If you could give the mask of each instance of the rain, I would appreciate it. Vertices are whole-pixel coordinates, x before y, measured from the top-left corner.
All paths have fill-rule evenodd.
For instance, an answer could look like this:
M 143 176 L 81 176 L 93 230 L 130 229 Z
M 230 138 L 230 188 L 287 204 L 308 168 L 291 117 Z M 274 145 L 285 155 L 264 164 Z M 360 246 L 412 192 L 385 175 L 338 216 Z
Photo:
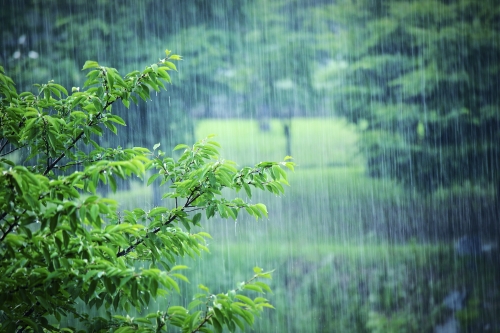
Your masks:
M 83 1 L 0 0 L 0 64 L 16 83 L 17 91 L 35 91 L 33 84 L 53 80 L 70 90 L 83 88 L 86 72 L 81 69 L 87 59 L 116 69 L 123 75 L 156 62 L 167 48 L 182 57 L 166 91 L 151 94 L 151 99 L 128 109 L 121 105 L 112 109 L 127 122 L 117 136 L 110 132 L 98 138 L 101 145 L 151 148 L 158 143 L 168 153 L 179 143 L 191 144 L 213 133 L 222 147 L 221 156 L 242 167 L 292 156 L 296 166 L 282 196 L 257 192 L 251 197 L 238 193 L 245 201 L 265 203 L 270 216 L 258 221 L 242 212 L 236 220 L 217 218 L 202 222 L 203 230 L 211 234 L 210 253 L 196 259 L 180 258 L 178 262 L 189 266 L 189 283 L 180 284 L 182 293 L 153 301 L 145 311 L 156 311 L 176 302 L 188 305 L 200 282 L 221 293 L 246 280 L 255 265 L 273 271 L 272 292 L 265 295 L 276 309 L 268 309 L 254 323 L 255 332 L 500 332 L 500 62 L 500 4 L 495 0 L 201 0 Z M 103 187 L 99 193 L 118 199 L 123 210 L 140 205 L 144 210 L 163 205 L 161 190 L 138 180 L 120 183 L 116 194 Z M 66 320 L 67 325 L 77 325 L 70 316 Z

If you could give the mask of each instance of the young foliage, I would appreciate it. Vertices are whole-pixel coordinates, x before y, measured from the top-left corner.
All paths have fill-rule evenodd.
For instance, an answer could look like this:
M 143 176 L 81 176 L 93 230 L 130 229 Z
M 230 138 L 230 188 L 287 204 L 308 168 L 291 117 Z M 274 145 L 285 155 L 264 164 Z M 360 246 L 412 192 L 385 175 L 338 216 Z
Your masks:
M 61 320 L 71 315 L 87 325 L 88 331 L 141 332 L 159 332 L 176 325 L 184 332 L 220 332 L 224 326 L 231 330 L 251 326 L 256 316 L 266 307 L 272 307 L 264 297 L 248 298 L 241 291 L 251 291 L 262 294 L 270 291 L 269 286 L 256 278 L 270 278 L 271 274 L 256 267 L 254 277 L 228 293 L 212 294 L 205 286 L 186 309 L 176 305 L 141 318 L 131 318 L 127 313 L 131 308 L 144 309 L 152 299 L 166 297 L 173 292 L 180 292 L 179 281 L 188 281 L 181 271 L 188 267 L 177 264 L 178 258 L 187 255 L 193 257 L 207 250 L 205 239 L 211 236 L 205 232 L 194 232 L 193 227 L 200 226 L 203 210 L 207 219 L 216 216 L 236 219 L 242 208 L 256 218 L 267 216 L 266 207 L 261 203 L 253 204 L 241 198 L 229 199 L 222 195 L 223 188 L 238 191 L 243 188 L 249 198 L 255 188 L 281 194 L 288 178 L 282 167 L 293 170 L 293 162 L 265 162 L 238 170 L 235 163 L 220 158 L 217 143 L 208 138 L 189 146 L 180 144 L 175 149 L 184 151 L 177 160 L 168 156 L 155 145 L 153 151 L 140 147 L 124 149 L 103 147 L 94 139 L 107 129 L 116 134 L 118 125 L 126 126 L 121 117 L 111 111 L 113 104 L 119 100 L 126 106 L 150 98 L 150 91 L 165 89 L 165 84 L 171 81 L 169 72 L 177 69 L 173 62 L 182 59 L 166 50 L 166 57 L 142 71 L 134 71 L 122 77 L 116 69 L 102 66 L 94 61 L 87 61 L 82 69 L 89 71 L 83 88 L 74 87 L 70 93 L 63 87 L 53 82 L 37 86 L 38 94 L 16 92 L 14 83 L 0 66 L 0 330 L 11 332 L 73 332 L 74 328 L 61 326 Z M 116 192 L 116 181 L 134 176 L 143 177 L 152 173 L 147 184 L 165 187 L 164 206 L 146 210 L 138 208 L 119 213 L 117 201 L 99 196 L 96 189 L 104 184 Z M 89 318 L 88 314 L 76 312 L 75 304 L 82 301 L 90 308 L 106 308 L 107 318 Z

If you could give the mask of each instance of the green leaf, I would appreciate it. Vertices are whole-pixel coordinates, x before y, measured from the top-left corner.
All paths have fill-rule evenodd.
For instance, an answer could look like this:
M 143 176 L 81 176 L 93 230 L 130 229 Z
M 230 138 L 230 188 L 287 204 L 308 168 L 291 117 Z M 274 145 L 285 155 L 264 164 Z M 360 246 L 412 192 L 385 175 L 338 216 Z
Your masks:
M 211 320 L 212 320 L 212 324 L 215 329 L 215 332 L 220 333 L 222 333 L 222 326 L 218 319 L 216 317 L 212 317 Z
M 173 150 L 174 151 L 182 149 L 189 149 L 189 146 L 185 144 L 178 144 L 178 146 L 177 144 Z
M 209 291 L 209 289 L 205 286 L 203 284 L 199 284 L 198 287 L 199 288 L 208 293 Z
M 41 331 L 39 325 L 30 319 L 26 317 L 23 317 L 19 319 L 28 325 L 28 326 L 32 327 L 35 332 L 37 332 Z
M 196 300 L 191 301 L 188 305 L 187 309 L 190 310 L 191 310 L 199 305 L 205 304 L 205 303 L 199 300 L 195 299 Z
M 245 327 L 242 321 L 237 317 L 233 316 L 232 319 L 233 322 L 237 324 L 239 328 L 243 331 L 245 331 Z
M 155 299 L 157 295 L 158 285 L 158 281 L 156 279 L 152 278 L 149 283 L 149 290 L 148 290 Z
M 95 68 L 99 67 L 99 65 L 96 61 L 92 61 L 88 60 L 89 61 L 86 61 L 82 69 L 83 70 L 91 68 Z
M 49 222 L 50 221 L 49 225 L 50 229 L 51 232 L 55 232 L 56 229 L 58 224 L 58 215 L 55 215 L 51 217 L 50 218 Z
M 206 210 L 206 217 L 208 218 L 212 218 L 210 217 L 214 216 L 216 207 L 215 205 L 208 205 L 207 209 Z
M 110 121 L 111 121 L 123 126 L 126 126 L 126 124 L 124 120 L 120 117 L 116 115 L 108 115 L 107 119 Z
M 176 266 L 172 267 L 171 271 L 183 270 L 188 269 L 189 269 L 189 267 L 185 265 L 174 265 Z
M 267 209 L 265 205 L 261 203 L 257 203 L 259 204 L 255 204 L 254 207 L 255 207 L 266 217 L 268 217 L 268 214 Z
M 56 89 L 62 92 L 67 96 L 68 94 L 67 90 L 62 86 L 58 84 L 54 83 L 49 84 Z
M 200 222 L 201 218 L 201 213 L 196 213 L 193 217 L 192 222 L 195 226 L 196 225 Z
M 109 174 L 111 175 L 108 175 L 108 179 L 109 185 L 113 193 L 116 193 L 117 188 L 117 184 L 115 179 L 113 175 Z
M 177 273 L 172 273 L 171 276 L 178 278 L 178 279 L 183 281 L 187 283 L 189 283 L 189 281 L 187 277 L 181 274 Z
M 149 213 L 150 216 L 153 215 L 163 214 L 168 212 L 169 210 L 168 208 L 164 207 L 155 207 L 157 208 L 153 208 Z
M 132 333 L 136 332 L 136 331 L 135 327 L 128 326 L 124 326 L 115 330 L 114 333 Z
M 211 235 L 206 232 L 198 232 L 197 234 L 203 237 L 212 239 Z
M 165 276 L 165 279 L 167 283 L 165 285 L 166 287 L 170 287 L 176 290 L 178 294 L 179 292 L 180 294 L 180 289 L 176 281 L 170 277 L 169 276 Z
M 253 283 L 258 286 L 263 290 L 267 292 L 272 293 L 272 291 L 270 287 L 265 283 L 260 281 L 257 281 L 253 282 Z
M 134 321 L 137 322 L 149 325 L 151 325 L 151 321 L 149 319 L 143 318 L 135 318 Z
M 254 267 L 253 269 L 254 273 L 258 274 L 264 271 L 263 270 L 263 269 L 259 267 Z
M 170 306 L 167 311 L 168 314 L 171 315 L 180 313 L 181 314 L 186 314 L 188 313 L 187 309 L 181 306 Z
M 252 193 L 249 185 L 244 181 L 243 180 L 242 184 L 245 191 L 248 197 L 250 198 L 252 197 Z
M 70 240 L 70 235 L 69 237 L 68 231 L 67 233 L 64 229 L 62 232 L 64 248 L 67 248 L 69 244 Z
M 158 173 L 153 174 L 151 177 L 150 176 L 147 182 L 147 186 L 149 186 L 161 175 Z
M 97 246 L 94 248 L 99 249 L 102 251 L 109 256 L 108 257 L 108 258 L 114 261 L 116 259 L 116 255 L 115 251 L 111 248 L 103 245 L 104 246 Z
M 111 90 L 113 88 L 115 80 L 114 81 L 114 76 L 111 70 L 107 70 L 106 73 L 106 79 L 108 83 L 108 89 Z
M 177 69 L 174 63 L 167 61 L 165 61 L 164 64 L 171 69 L 178 71 L 177 70 Z
M 127 99 L 122 99 L 122 102 L 124 106 L 128 109 L 130 105 L 130 101 Z
M 201 309 L 200 311 L 196 311 L 189 316 L 185 321 L 185 325 L 186 323 L 188 328 L 189 327 L 191 328 L 190 331 L 192 331 L 192 329 L 196 324 L 196 323 L 202 312 Z
M 250 290 L 255 291 L 259 293 L 263 293 L 262 287 L 261 289 L 259 286 L 251 284 L 247 284 L 243 286 L 243 289 L 246 290 Z
M 235 299 L 236 298 L 244 303 L 250 307 L 253 308 L 255 307 L 255 303 L 248 297 L 240 294 L 236 295 L 235 294 Z

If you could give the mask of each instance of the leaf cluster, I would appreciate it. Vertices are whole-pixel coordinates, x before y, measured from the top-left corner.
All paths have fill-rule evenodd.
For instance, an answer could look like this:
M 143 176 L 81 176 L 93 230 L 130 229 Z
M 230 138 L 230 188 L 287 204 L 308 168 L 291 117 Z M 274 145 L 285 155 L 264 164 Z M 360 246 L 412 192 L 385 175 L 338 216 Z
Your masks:
M 193 299 L 186 307 L 175 305 L 170 307 L 164 312 L 151 313 L 144 317 L 135 318 L 117 315 L 113 317 L 121 326 L 116 332 L 157 332 L 158 327 L 172 326 L 180 328 L 184 332 L 215 332 L 220 333 L 225 328 L 232 332 L 238 329 L 245 330 L 246 326 L 252 326 L 256 317 L 266 308 L 274 308 L 264 297 L 258 296 L 253 299 L 241 293 L 245 291 L 252 291 L 261 294 L 272 291 L 267 284 L 255 279 L 262 278 L 271 279 L 271 272 L 264 272 L 260 267 L 255 267 L 253 277 L 247 281 L 239 283 L 237 287 L 225 293 L 214 294 L 203 284 L 197 285 L 201 292 L 194 295 Z
M 253 187 L 279 194 L 288 183 L 282 167 L 294 169 L 291 161 L 261 163 L 252 168 L 237 169 L 235 163 L 220 158 L 217 143 L 208 138 L 190 146 L 180 145 L 175 148 L 184 152 L 176 159 L 168 156 L 155 145 L 153 151 L 140 147 L 126 149 L 103 147 L 94 139 L 106 130 L 117 133 L 117 125 L 125 125 L 123 119 L 112 111 L 113 104 L 119 100 L 126 106 L 150 98 L 150 90 L 159 91 L 171 82 L 169 71 L 177 69 L 173 62 L 182 58 L 167 51 L 165 58 L 143 70 L 131 72 L 123 77 L 113 68 L 102 66 L 94 61 L 87 61 L 82 69 L 89 71 L 83 88 L 75 87 L 69 92 L 62 86 L 53 82 L 37 86 L 39 94 L 17 93 L 14 83 L 0 66 L 0 331 L 39 332 L 76 331 L 70 327 L 60 328 L 61 320 L 71 315 L 88 325 L 88 331 L 132 331 L 154 332 L 166 331 L 169 326 L 177 326 L 188 332 L 220 330 L 224 324 L 231 330 L 245 322 L 251 326 L 255 314 L 270 305 L 263 297 L 252 299 L 238 293 L 244 289 L 262 293 L 271 291 L 267 285 L 254 279 L 271 277 L 257 268 L 253 278 L 228 294 L 204 294 L 205 310 L 195 310 L 199 302 L 182 312 L 175 306 L 142 318 L 132 319 L 126 315 L 131 308 L 143 309 L 155 298 L 164 298 L 173 292 L 180 292 L 179 281 L 188 281 L 180 271 L 188 267 L 176 264 L 178 258 L 186 255 L 194 257 L 208 251 L 205 240 L 211 236 L 204 231 L 194 232 L 193 227 L 200 226 L 203 210 L 206 217 L 236 218 L 241 208 L 257 218 L 267 216 L 266 207 L 261 203 L 253 204 L 243 199 L 226 199 L 222 193 L 224 189 L 239 191 L 242 187 L 250 199 Z M 148 185 L 163 186 L 165 206 L 146 210 L 139 208 L 121 212 L 116 201 L 98 196 L 97 187 L 106 185 L 116 192 L 117 179 L 128 179 L 133 176 L 144 177 L 149 175 Z M 75 304 L 82 301 L 90 308 L 106 308 L 107 318 L 90 318 L 88 314 L 76 312 Z

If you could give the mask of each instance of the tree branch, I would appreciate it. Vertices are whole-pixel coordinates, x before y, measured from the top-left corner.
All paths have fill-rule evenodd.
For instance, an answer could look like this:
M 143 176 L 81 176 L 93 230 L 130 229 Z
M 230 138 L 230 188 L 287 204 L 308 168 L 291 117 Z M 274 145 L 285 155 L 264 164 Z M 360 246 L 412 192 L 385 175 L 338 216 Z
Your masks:
M 4 232 L 3 233 L 2 237 L 0 237 L 0 242 L 4 240 L 8 234 L 12 232 L 17 225 L 18 227 L 18 222 L 21 217 L 21 216 L 25 214 L 27 210 L 26 209 L 12 222 L 14 223 L 10 224 L 6 222 L 9 226 L 9 228 Z M 8 214 L 9 213 L 3 213 L 1 217 L 0 215 L 0 220 L 4 219 Z M 2 230 L 3 232 L 3 229 Z
M 143 243 L 148 238 L 147 234 L 145 237 L 140 239 L 136 240 L 136 242 L 125 249 L 122 250 L 117 253 L 116 256 L 119 257 L 125 256 L 129 253 L 133 251 L 138 246 Z M 190 204 L 200 196 L 201 196 L 201 193 L 196 194 L 198 195 L 193 196 L 191 200 L 186 202 L 181 210 L 185 211 L 185 208 L 189 207 Z M 168 219 L 163 225 L 163 226 L 167 226 L 171 223 L 177 218 L 176 215 L 171 215 Z M 158 227 L 154 229 L 151 232 L 155 234 L 159 232 L 162 228 Z M 197 191 L 198 190 L 194 190 L 193 193 Z
M 194 333 L 199 331 L 208 321 L 214 314 L 213 313 L 209 314 L 210 315 L 204 317 L 203 321 L 192 331 L 190 332 Z
M 127 248 L 123 250 L 118 252 L 116 256 L 121 257 L 126 255 L 134 250 L 138 246 L 143 243 L 148 238 L 147 234 L 144 238 L 138 239 L 135 243 L 131 245 Z M 172 215 L 164 224 L 164 226 L 169 224 L 175 220 L 176 216 Z M 162 228 L 158 227 L 154 229 L 151 232 L 155 234 L 159 232 Z
M 3 150 L 8 143 L 9 142 L 8 139 L 5 139 L 5 141 L 0 148 L 0 152 L 3 151 Z M 4 140 L 3 138 L 2 141 Z
M 43 175 L 47 175 L 56 165 L 61 159 L 65 157 L 66 153 L 65 152 L 73 148 L 79 140 L 83 137 L 84 133 L 84 131 L 83 131 L 76 137 L 75 137 L 71 143 L 60 156 L 51 163 L 44 172 Z M 95 118 L 88 123 L 87 126 L 92 126 L 97 124 L 97 121 L 101 119 L 104 110 L 105 110 L 110 106 L 116 101 L 120 98 L 114 99 L 116 100 L 111 101 L 108 99 L 103 107 L 102 111 L 97 114 Z
M 12 153 L 17 150 L 21 149 L 27 146 L 27 144 L 23 144 L 25 145 L 22 145 L 7 152 L 2 154 L 0 154 L 0 157 L 5 156 Z M 3 150 L 4 146 L 3 145 L 1 150 L 0 148 L 0 151 Z
M 41 303 L 37 302 L 30 308 L 30 309 L 23 314 L 23 317 L 29 317 L 35 310 L 35 306 L 37 306 Z M 25 326 L 21 326 L 21 328 L 15 333 L 22 333 L 26 329 L 27 325 L 23 325 Z M 19 319 L 16 323 L 16 326 L 18 326 L 20 321 Z

